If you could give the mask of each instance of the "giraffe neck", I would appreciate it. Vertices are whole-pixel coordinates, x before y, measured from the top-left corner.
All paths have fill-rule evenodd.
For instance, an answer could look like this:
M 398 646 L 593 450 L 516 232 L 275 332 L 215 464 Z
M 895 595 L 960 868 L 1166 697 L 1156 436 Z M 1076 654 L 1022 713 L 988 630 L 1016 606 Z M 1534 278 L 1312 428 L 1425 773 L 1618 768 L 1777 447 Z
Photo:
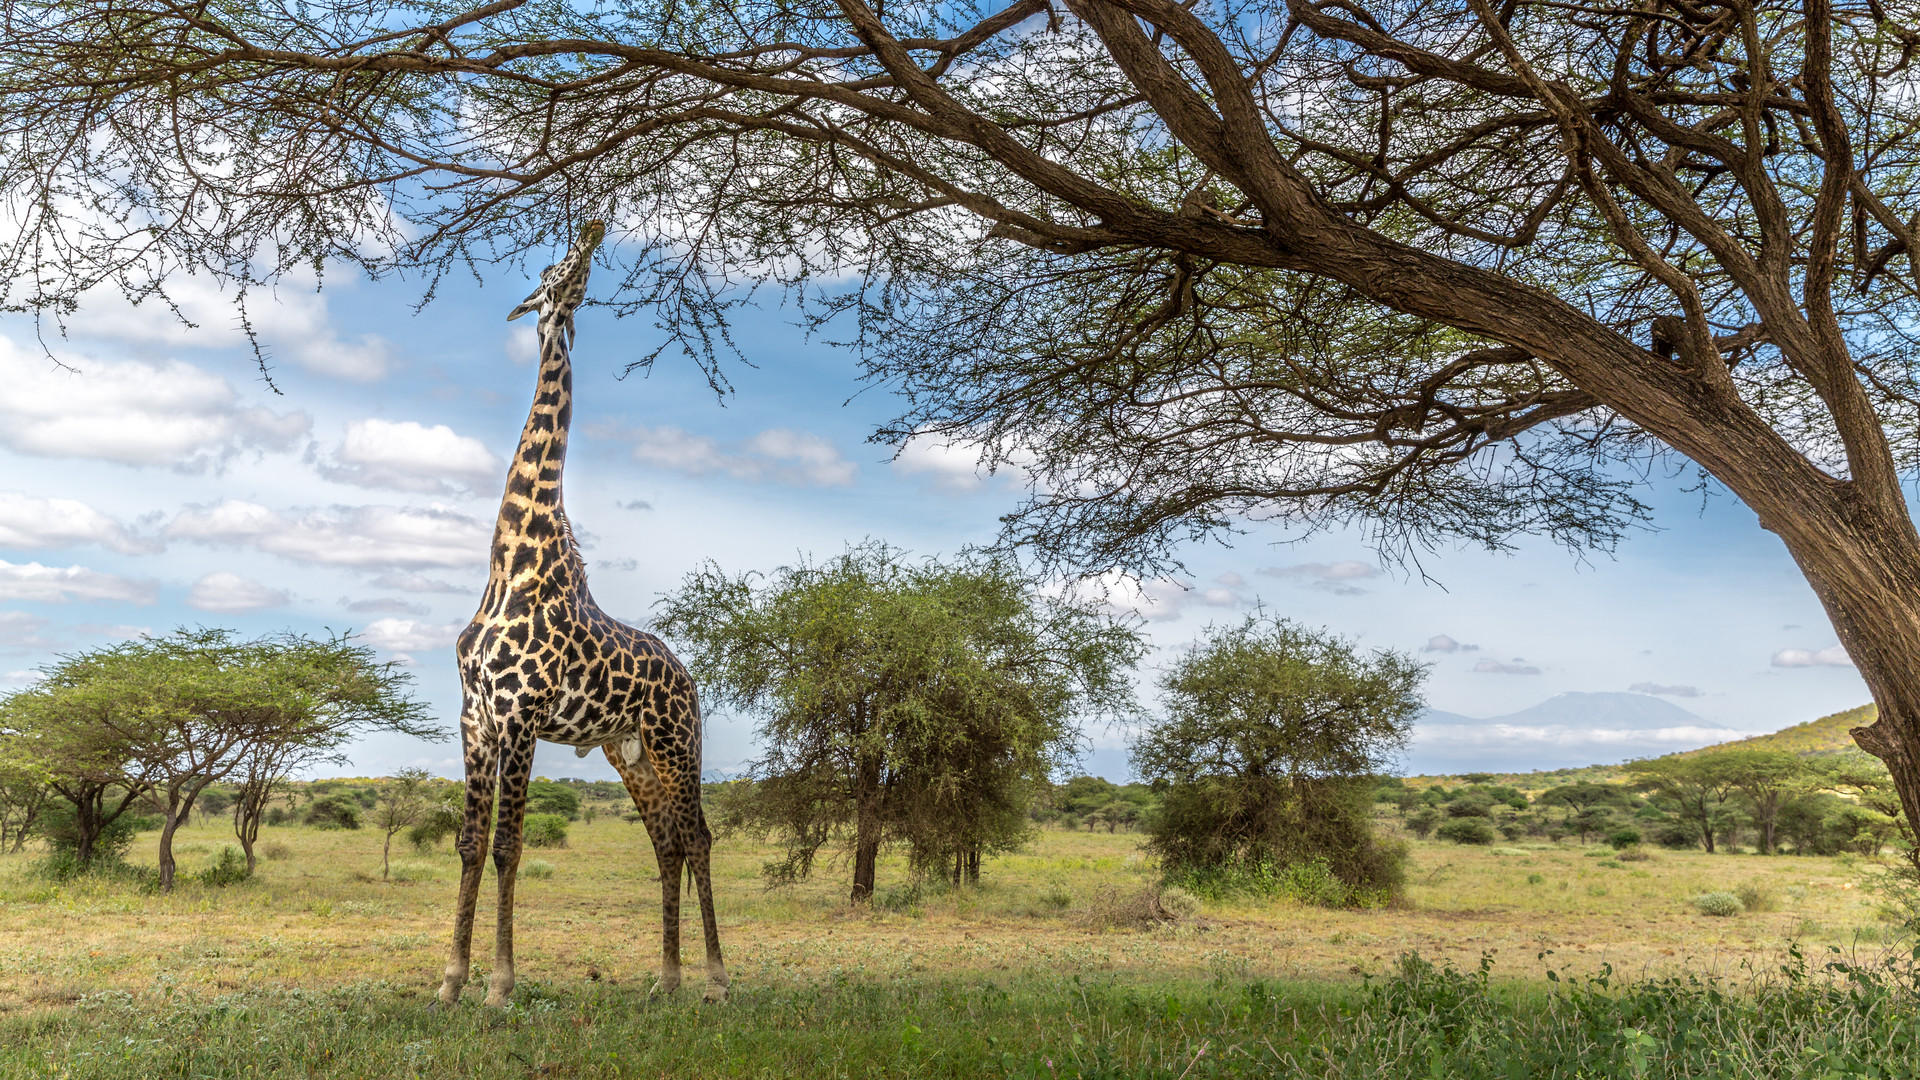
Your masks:
M 543 311 L 539 322 L 540 368 L 534 399 L 509 472 L 494 535 L 490 572 L 492 582 L 508 582 L 531 575 L 545 579 L 552 566 L 552 557 L 531 557 L 524 552 L 540 553 L 556 547 L 577 562 L 577 554 L 562 502 L 562 479 L 571 415 L 571 367 L 568 343 L 572 311 Z

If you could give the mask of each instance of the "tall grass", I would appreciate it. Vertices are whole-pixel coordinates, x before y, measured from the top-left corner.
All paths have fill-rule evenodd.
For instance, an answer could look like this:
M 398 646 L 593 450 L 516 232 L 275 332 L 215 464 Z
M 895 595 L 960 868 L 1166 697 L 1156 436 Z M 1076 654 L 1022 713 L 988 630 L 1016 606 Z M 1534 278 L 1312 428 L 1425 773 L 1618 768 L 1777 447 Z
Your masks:
M 1871 966 L 1832 960 L 1814 972 L 1796 950 L 1780 970 L 1736 984 L 1704 976 L 1620 981 L 1607 972 L 1532 989 L 1493 982 L 1490 961 L 1464 972 L 1406 955 L 1391 975 L 1357 985 L 1246 980 L 1225 969 L 1211 982 L 1142 983 L 1106 976 L 993 980 L 833 978 L 739 984 L 726 1006 L 703 1005 L 690 992 L 668 997 L 637 987 L 594 984 L 562 992 L 540 983 L 521 983 L 512 1009 L 497 1013 L 468 1004 L 450 1013 L 429 1008 L 426 990 L 372 981 L 322 992 L 252 992 L 213 997 L 165 992 L 98 994 L 60 1012 L 0 1021 L 0 1076 L 114 1078 L 130 1076 L 257 1077 L 983 1077 L 1078 1078 L 1280 1076 L 1377 1078 L 1406 1076 L 1487 1077 L 1753 1078 L 1791 1076 L 1914 1076 L 1920 1069 L 1912 960 Z

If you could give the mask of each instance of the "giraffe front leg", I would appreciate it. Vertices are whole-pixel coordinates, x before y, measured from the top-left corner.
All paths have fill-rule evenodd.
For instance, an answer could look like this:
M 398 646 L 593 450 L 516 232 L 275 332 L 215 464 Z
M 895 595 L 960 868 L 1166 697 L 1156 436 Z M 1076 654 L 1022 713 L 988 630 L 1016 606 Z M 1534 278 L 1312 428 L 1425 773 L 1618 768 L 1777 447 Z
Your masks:
M 523 828 L 535 740 L 526 726 L 516 721 L 507 725 L 500 769 L 499 804 L 493 854 L 498 888 L 497 924 L 493 967 L 485 1003 L 493 1008 L 506 1005 L 515 982 L 513 933 L 514 923 L 514 894 L 523 843 Z
M 462 723 L 465 793 L 462 823 L 456 844 L 463 868 L 457 894 L 455 928 L 448 962 L 437 998 L 441 1005 L 454 1006 L 469 976 L 472 936 L 478 895 L 488 847 L 487 827 L 492 814 L 498 762 L 497 748 L 471 715 L 463 715 Z

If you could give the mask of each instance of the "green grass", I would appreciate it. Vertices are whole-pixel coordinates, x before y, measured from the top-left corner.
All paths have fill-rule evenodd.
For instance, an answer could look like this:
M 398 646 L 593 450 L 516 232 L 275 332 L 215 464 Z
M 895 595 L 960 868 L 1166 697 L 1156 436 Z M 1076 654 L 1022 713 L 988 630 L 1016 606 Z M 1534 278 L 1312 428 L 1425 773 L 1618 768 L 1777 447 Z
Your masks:
M 160 1076 L 203 1078 L 602 1077 L 1237 1077 L 1242 1076 L 1647 1077 L 1914 1076 L 1920 1069 L 1920 1024 L 1914 1023 L 1911 972 L 1902 966 L 1809 973 L 1793 959 L 1780 973 L 1736 983 L 1694 976 L 1621 982 L 1607 973 L 1538 985 L 1494 983 L 1487 962 L 1464 973 L 1408 956 L 1391 975 L 1359 985 L 1276 982 L 1222 972 L 1211 981 L 1140 981 L 1112 976 L 871 979 L 849 972 L 822 979 L 759 981 L 720 1006 L 631 987 L 522 985 L 510 1010 L 432 1009 L 423 990 L 376 981 L 311 992 L 101 994 L 60 1012 L 0 1021 L 0 1076 L 73 1079 Z
M 1378 910 L 1335 910 L 1253 897 L 1204 898 L 1197 916 L 1171 926 L 1134 927 L 1094 917 L 1158 876 L 1135 835 L 1044 830 L 1026 852 L 988 860 L 979 887 L 907 889 L 905 866 L 890 856 L 879 885 L 901 903 L 855 908 L 846 901 L 846 865 L 824 860 L 813 881 L 769 892 L 757 870 L 776 850 L 746 837 L 725 837 L 716 851 L 716 893 L 734 992 L 724 1006 L 703 1006 L 697 930 L 689 928 L 687 987 L 672 998 L 656 994 L 659 886 L 641 828 L 605 819 L 572 827 L 567 848 L 541 851 L 553 873 L 520 881 L 516 1003 L 502 1014 L 478 1006 L 489 965 L 492 881 L 483 892 L 472 986 L 451 1015 L 428 1007 L 443 963 L 457 862 L 447 848 L 395 856 L 393 882 L 381 882 L 378 834 L 279 827 L 262 838 L 283 850 L 246 883 L 222 888 L 188 880 L 170 897 L 142 890 L 142 874 L 52 882 L 31 872 L 37 853 L 0 858 L 0 1077 L 1160 1076 L 1623 1075 L 1790 1076 L 1821 1055 L 1886 1053 L 1889 1071 L 1920 1061 L 1890 1010 L 1912 1007 L 1900 978 L 1778 974 L 1795 946 L 1818 958 L 1911 950 L 1913 938 L 1881 917 L 1870 860 L 1659 852 L 1648 862 L 1609 867 L 1577 845 L 1525 842 L 1497 849 L 1413 842 L 1407 904 Z M 1701 915 L 1690 899 L 1717 888 L 1767 896 L 1773 909 L 1720 919 Z M 182 833 L 182 867 L 199 871 L 229 842 L 220 822 Z M 1402 963 L 1408 953 L 1432 958 L 1442 971 Z M 151 859 L 148 833 L 133 858 Z

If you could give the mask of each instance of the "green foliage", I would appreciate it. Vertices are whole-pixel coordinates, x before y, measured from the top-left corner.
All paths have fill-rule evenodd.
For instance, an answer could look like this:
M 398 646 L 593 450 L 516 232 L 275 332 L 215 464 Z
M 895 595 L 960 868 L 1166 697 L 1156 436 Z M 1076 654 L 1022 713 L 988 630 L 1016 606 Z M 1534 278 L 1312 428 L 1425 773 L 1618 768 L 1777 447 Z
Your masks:
M 1372 833 L 1373 774 L 1402 742 L 1422 704 L 1417 692 L 1426 670 L 1406 656 L 1383 650 L 1364 655 L 1348 641 L 1256 615 L 1235 626 L 1209 628 L 1199 643 L 1167 669 L 1161 680 L 1166 716 L 1148 725 L 1132 749 L 1134 769 L 1162 790 L 1162 801 L 1147 842 L 1170 872 L 1321 862 L 1355 892 L 1370 894 L 1399 888 L 1404 856 L 1397 846 L 1378 841 Z
M 1144 648 L 1136 632 L 1095 607 L 1036 592 L 1006 561 L 972 553 L 950 564 L 909 561 L 896 549 L 869 542 L 825 563 L 783 567 L 766 579 L 728 576 L 709 563 L 661 603 L 657 628 L 674 641 L 712 704 L 758 716 L 757 735 L 767 754 L 752 766 L 756 782 L 735 807 L 737 823 L 780 835 L 787 855 L 767 868 L 773 882 L 805 877 L 821 847 L 838 839 L 853 848 L 854 898 L 870 895 L 875 854 L 883 840 L 903 841 L 923 873 L 1023 844 L 1029 832 L 1028 808 L 1052 774 L 1071 759 L 1082 715 L 1119 715 L 1132 707 L 1128 670 Z
M 541 859 L 533 859 L 522 864 L 519 870 L 520 875 L 534 879 L 548 879 L 554 876 L 555 868 L 551 863 Z
M 424 852 L 432 849 L 443 839 L 457 834 L 463 822 L 463 810 L 448 803 L 439 803 L 428 807 L 423 813 L 419 821 L 408 828 L 406 834 L 407 839 L 416 851 Z
M 1609 845 L 1617 851 L 1632 848 L 1636 848 L 1642 843 L 1644 836 L 1639 829 L 1629 826 L 1624 826 L 1607 833 L 1606 840 Z
M 557 814 L 527 814 L 523 824 L 523 842 L 528 848 L 562 848 L 567 846 L 567 819 Z
M 312 827 L 322 829 L 359 829 L 361 825 L 361 807 L 357 799 L 348 794 L 342 793 L 326 796 L 315 801 L 305 809 L 305 823 Z
M 1408 816 L 1405 823 L 1414 834 L 1422 839 L 1426 838 L 1443 819 L 1440 812 L 1431 807 L 1427 807 Z
M 1492 845 L 1497 838 L 1495 831 L 1491 824 L 1483 818 L 1474 817 L 1453 818 L 1439 827 L 1436 834 L 1439 838 L 1459 844 L 1484 845 Z
M 194 875 L 194 879 L 204 885 L 215 887 L 225 887 L 245 882 L 250 876 L 244 855 L 238 847 L 233 845 L 222 845 L 217 851 L 211 864 Z
M 581 808 L 581 796 L 569 786 L 547 780 L 535 780 L 529 784 L 527 806 L 529 813 L 557 814 L 571 822 L 579 819 Z
M 46 842 L 50 853 L 76 865 L 82 864 L 79 854 L 83 838 L 74 805 L 65 799 L 55 798 L 41 813 L 38 830 Z M 92 838 L 91 860 L 109 864 L 124 862 L 138 832 L 157 827 L 154 819 L 125 812 L 102 826 Z

